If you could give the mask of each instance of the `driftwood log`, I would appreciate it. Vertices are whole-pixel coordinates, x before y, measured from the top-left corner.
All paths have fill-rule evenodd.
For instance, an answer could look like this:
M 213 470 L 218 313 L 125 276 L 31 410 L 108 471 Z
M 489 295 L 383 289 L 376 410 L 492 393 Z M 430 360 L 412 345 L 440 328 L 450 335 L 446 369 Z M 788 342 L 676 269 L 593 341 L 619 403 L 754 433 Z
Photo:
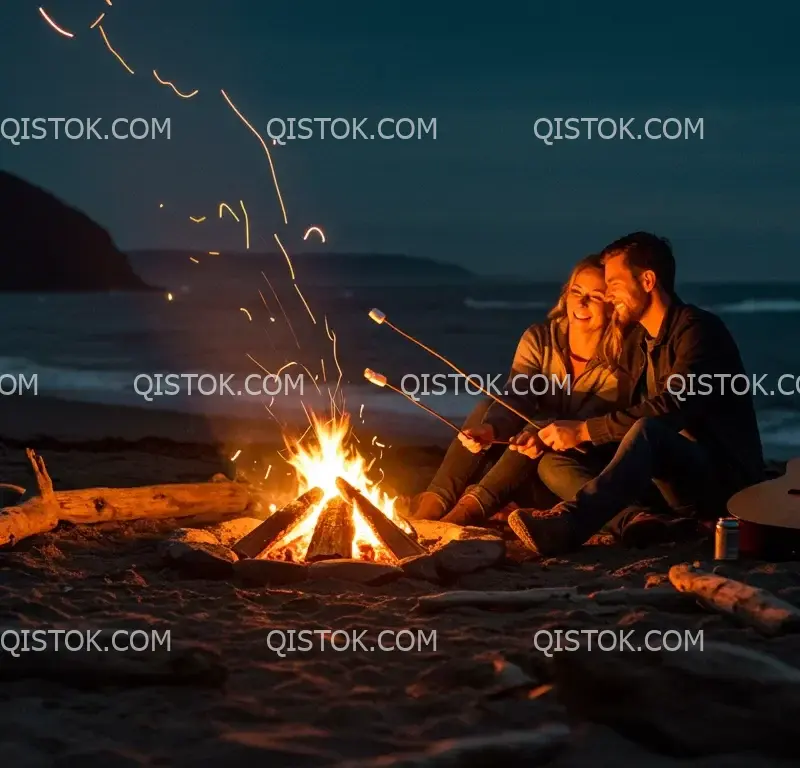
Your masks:
M 336 483 L 337 488 L 346 500 L 357 505 L 362 516 L 373 533 L 398 561 L 408 557 L 424 554 L 427 550 L 407 534 L 368 500 L 363 494 L 342 478 L 337 478 Z
M 186 518 L 207 515 L 221 516 L 243 514 L 254 499 L 253 492 L 246 484 L 229 482 L 225 483 L 166 484 L 129 488 L 94 488 L 64 491 L 55 491 L 43 460 L 29 448 L 26 452 L 33 468 L 40 494 L 18 505 L 6 507 L 0 510 L 0 545 L 13 545 L 24 538 L 53 530 L 61 521 L 76 524 L 91 524 L 148 519 Z
M 570 599 L 577 596 L 577 589 L 573 587 L 557 587 L 553 588 L 533 588 L 524 590 L 504 591 L 456 591 L 420 597 L 417 604 L 419 610 L 425 612 L 440 612 L 451 608 L 466 607 L 503 608 L 522 609 L 540 605 L 552 599 Z
M 795 631 L 800 629 L 800 610 L 765 590 L 753 587 L 742 582 L 705 572 L 686 564 L 672 566 L 669 572 L 669 580 L 678 591 L 695 595 L 706 607 L 733 618 L 756 629 L 763 634 L 771 636 L 787 631 Z
M 596 606 L 621 607 L 641 606 L 682 612 L 692 608 L 694 601 L 670 588 L 652 588 L 648 589 L 626 588 L 603 590 L 588 594 L 579 594 L 576 587 L 565 586 L 502 591 L 455 591 L 420 597 L 417 603 L 418 611 L 433 613 L 461 607 L 477 607 L 492 610 L 521 610 L 542 605 L 555 600 L 567 601 L 571 604 L 590 609 Z
M 320 515 L 305 556 L 307 562 L 331 559 L 348 559 L 352 557 L 352 548 L 355 535 L 355 526 L 350 503 L 338 496 L 328 502 Z
M 309 514 L 313 511 L 313 507 L 323 499 L 325 493 L 319 488 L 313 488 L 273 514 L 269 518 L 234 545 L 232 549 L 241 558 L 256 558 L 273 544 L 277 542 L 293 529 L 304 521 Z

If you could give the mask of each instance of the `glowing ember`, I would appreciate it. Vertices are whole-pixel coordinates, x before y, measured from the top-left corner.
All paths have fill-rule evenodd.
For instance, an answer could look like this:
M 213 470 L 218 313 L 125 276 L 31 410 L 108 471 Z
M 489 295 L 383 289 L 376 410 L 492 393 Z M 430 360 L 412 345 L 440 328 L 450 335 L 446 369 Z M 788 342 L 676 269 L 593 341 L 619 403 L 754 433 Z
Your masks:
M 320 515 L 328 502 L 340 495 L 336 485 L 337 477 L 343 478 L 359 491 L 404 532 L 412 532 L 411 526 L 394 511 L 396 499 L 379 490 L 378 485 L 367 477 L 368 464 L 358 451 L 347 445 L 350 423 L 348 414 L 324 423 L 312 413 L 311 422 L 315 438 L 314 445 L 307 447 L 298 443 L 287 446 L 292 454 L 289 462 L 296 470 L 300 482 L 299 495 L 315 487 L 322 489 L 325 495 L 305 520 L 267 550 L 262 556 L 272 559 L 284 559 L 299 562 L 304 560 Z M 393 563 L 395 558 L 373 533 L 355 504 L 350 506 L 355 528 L 351 557 L 385 563 Z

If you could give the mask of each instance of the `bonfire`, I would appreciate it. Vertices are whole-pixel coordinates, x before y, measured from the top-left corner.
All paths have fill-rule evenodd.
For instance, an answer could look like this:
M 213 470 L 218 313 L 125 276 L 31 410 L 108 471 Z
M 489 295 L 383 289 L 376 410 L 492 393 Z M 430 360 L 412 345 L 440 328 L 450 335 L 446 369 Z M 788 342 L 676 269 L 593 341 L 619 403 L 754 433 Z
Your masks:
M 295 501 L 275 513 L 233 548 L 241 556 L 297 562 L 311 562 L 328 559 L 350 559 L 392 564 L 405 557 L 421 554 L 424 550 L 416 543 L 413 528 L 396 511 L 396 498 L 390 496 L 367 476 L 371 466 L 349 441 L 350 421 L 347 413 L 324 422 L 312 414 L 311 421 L 312 439 L 309 446 L 300 441 L 287 443 L 289 462 L 296 472 L 299 480 L 299 496 Z

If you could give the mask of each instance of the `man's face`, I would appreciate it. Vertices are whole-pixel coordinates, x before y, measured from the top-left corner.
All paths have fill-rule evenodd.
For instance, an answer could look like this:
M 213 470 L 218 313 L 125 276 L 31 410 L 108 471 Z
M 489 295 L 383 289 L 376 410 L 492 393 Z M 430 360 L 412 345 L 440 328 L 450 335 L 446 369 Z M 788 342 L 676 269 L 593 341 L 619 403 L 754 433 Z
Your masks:
M 639 280 L 630 269 L 624 253 L 606 258 L 605 263 L 606 299 L 613 307 L 612 321 L 623 328 L 639 321 L 650 304 L 651 296 L 642 286 Z

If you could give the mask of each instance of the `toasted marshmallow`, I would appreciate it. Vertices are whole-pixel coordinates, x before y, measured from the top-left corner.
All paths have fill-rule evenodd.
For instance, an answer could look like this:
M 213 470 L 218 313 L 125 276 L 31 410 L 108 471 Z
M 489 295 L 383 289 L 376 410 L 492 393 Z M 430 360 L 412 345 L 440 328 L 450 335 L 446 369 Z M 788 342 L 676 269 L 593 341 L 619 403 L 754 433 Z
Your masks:
M 386 316 L 383 312 L 376 308 L 370 309 L 369 315 L 370 319 L 371 319 L 378 324 L 382 324 L 386 320 Z
M 367 380 L 376 385 L 382 387 L 386 385 L 387 381 L 386 377 L 383 375 L 375 372 L 368 368 L 364 372 L 364 376 Z

